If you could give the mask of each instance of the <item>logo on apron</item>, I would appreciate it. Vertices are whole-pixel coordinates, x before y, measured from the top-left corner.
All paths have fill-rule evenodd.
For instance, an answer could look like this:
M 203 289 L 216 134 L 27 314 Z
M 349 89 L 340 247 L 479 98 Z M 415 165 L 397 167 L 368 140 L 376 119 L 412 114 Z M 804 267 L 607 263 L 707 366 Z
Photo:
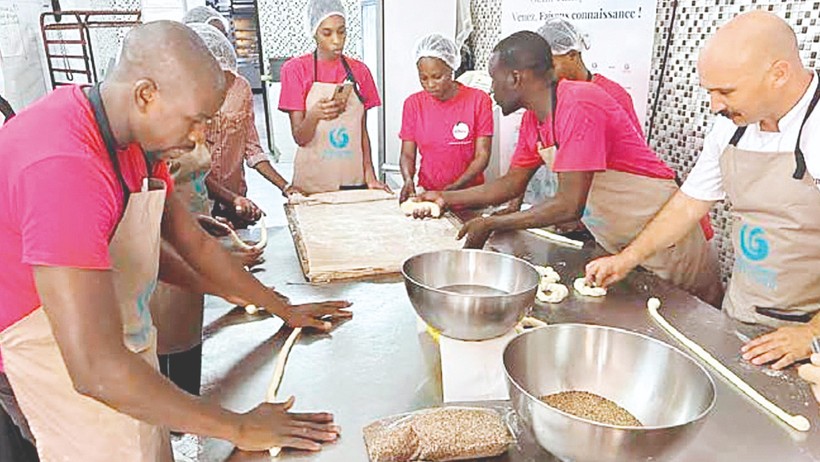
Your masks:
M 765 231 L 759 227 L 750 228 L 749 225 L 744 224 L 740 231 L 740 245 L 743 256 L 752 261 L 761 261 L 766 259 L 769 254 L 769 241 L 764 237 Z
M 138 328 L 133 328 L 137 325 L 132 323 L 130 328 L 126 327 L 125 335 L 126 333 L 125 343 L 132 351 L 137 352 L 143 351 L 149 347 L 150 335 L 153 323 L 150 311 L 149 303 L 157 285 L 157 281 L 155 278 L 147 285 L 137 298 L 137 315 L 139 318 Z
M 469 128 L 467 124 L 463 122 L 459 122 L 452 128 L 452 134 L 455 139 L 459 141 L 463 141 L 468 137 L 470 132 Z
M 339 149 L 343 149 L 347 147 L 349 143 L 350 138 L 345 127 L 341 127 L 331 130 L 329 133 L 329 139 L 330 143 L 334 148 Z
M 765 236 L 765 231 L 759 227 L 751 227 L 746 223 L 740 229 L 738 238 L 739 242 L 740 252 L 739 258 L 735 259 L 735 271 L 746 276 L 750 282 L 770 290 L 774 290 L 778 288 L 777 273 L 770 268 L 765 267 L 759 263 L 766 259 L 770 254 L 770 245 L 769 241 Z
M 600 218 L 594 217 L 592 207 L 587 203 L 582 214 L 581 220 L 587 228 L 600 228 L 604 226 L 604 221 Z

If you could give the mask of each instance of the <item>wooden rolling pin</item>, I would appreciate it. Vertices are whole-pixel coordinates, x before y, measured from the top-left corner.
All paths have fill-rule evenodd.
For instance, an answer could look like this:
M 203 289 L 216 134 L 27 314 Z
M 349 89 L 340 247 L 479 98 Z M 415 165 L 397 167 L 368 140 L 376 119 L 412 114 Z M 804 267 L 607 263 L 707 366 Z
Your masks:
M 759 405 L 779 419 L 798 431 L 805 432 L 809 431 L 811 425 L 808 419 L 801 415 L 791 415 L 773 403 L 740 378 L 698 344 L 689 339 L 676 329 L 664 318 L 660 315 L 659 310 L 661 303 L 659 299 L 653 297 L 648 300 L 647 307 L 651 318 L 671 335 L 689 349 L 697 356 L 708 364 L 733 385 Z

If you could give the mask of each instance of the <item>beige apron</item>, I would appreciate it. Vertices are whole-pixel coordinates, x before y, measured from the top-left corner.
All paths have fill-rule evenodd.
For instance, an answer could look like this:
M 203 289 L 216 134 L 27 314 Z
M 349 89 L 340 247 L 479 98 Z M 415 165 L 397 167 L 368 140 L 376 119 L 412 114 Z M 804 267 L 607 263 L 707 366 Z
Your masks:
M 587 198 L 585 209 L 581 220 L 600 245 L 609 253 L 617 254 L 630 244 L 676 192 L 678 187 L 674 180 L 652 178 L 619 171 L 608 170 L 595 173 Z M 671 247 L 659 251 L 641 265 L 658 276 L 695 295 L 710 304 L 718 307 L 723 295 L 723 290 L 716 253 L 706 238 L 701 228 L 697 226 L 680 241 Z M 552 171 L 557 145 L 544 148 L 539 133 L 539 153 L 548 168 Z M 557 94 L 553 86 L 552 99 L 553 115 L 557 106 Z M 554 117 L 552 117 L 553 140 L 557 140 L 555 134 Z
M 171 459 L 167 430 L 134 419 L 75 391 L 45 312 L 42 308 L 38 309 L 0 334 L 0 341 L 6 373 L 35 438 L 40 459 L 44 462 L 58 461 L 109 462 L 151 462 Z M 124 325 L 125 345 L 154 368 L 158 368 L 156 352 L 156 332 L 152 325 L 148 302 L 155 285 L 158 269 L 161 220 L 165 197 L 164 182 L 150 179 L 151 185 L 145 191 L 131 194 L 123 217 L 109 246 L 113 267 L 112 273 L 116 294 Z
M 613 254 L 620 252 L 638 235 L 679 189 L 674 180 L 651 178 L 623 172 L 609 170 L 595 173 L 589 193 L 582 221 L 604 249 Z M 713 248 L 707 240 L 701 227 L 697 226 L 673 246 L 660 250 L 641 265 L 655 274 L 715 306 L 719 306 L 723 293 L 718 262 Z
M 735 250 L 735 263 L 724 306 L 729 315 L 741 321 L 777 327 L 807 321 L 820 310 L 820 193 L 813 177 L 805 171 L 805 161 L 799 148 L 800 136 L 794 152 L 758 152 L 741 150 L 735 147 L 745 131 L 741 127 L 721 156 L 720 165 L 725 190 L 732 207 L 733 243 Z M 820 85 L 800 129 L 802 136 L 803 126 L 820 98 Z
M 204 295 L 191 292 L 176 286 L 159 282 L 150 303 L 151 312 L 157 331 L 157 351 L 161 355 L 178 353 L 190 350 L 201 343 L 203 321 Z M 209 215 L 212 205 L 208 199 L 208 193 L 204 182 L 211 165 L 211 156 L 205 144 L 199 144 L 192 152 L 180 157 L 169 164 L 175 184 L 175 192 L 188 206 L 189 211 L 196 215 Z
M 362 144 L 362 119 L 364 115 L 364 106 L 355 93 L 351 93 L 344 112 L 335 120 L 318 122 L 313 140 L 305 146 L 297 148 L 292 185 L 308 194 L 336 191 L 345 186 L 360 186 L 365 183 Z M 332 98 L 337 84 L 314 82 L 306 100 L 306 108 L 312 108 L 321 98 Z
M 0 333 L 0 341 L 6 374 L 36 440 L 39 457 L 44 462 L 61 461 L 106 462 L 111 461 L 138 462 L 171 461 L 171 454 L 168 430 L 138 421 L 75 391 L 45 311 L 41 307 Z M 98 84 L 89 91 L 88 96 L 100 131 L 124 195 L 124 213 L 109 244 L 112 267 L 111 273 L 117 302 L 123 323 L 124 344 L 154 368 L 158 368 L 156 352 L 156 331 L 153 327 L 148 302 L 156 285 L 160 245 L 160 228 L 166 194 L 164 182 L 145 178 L 140 193 L 130 193 L 121 173 L 115 144 L 102 103 Z

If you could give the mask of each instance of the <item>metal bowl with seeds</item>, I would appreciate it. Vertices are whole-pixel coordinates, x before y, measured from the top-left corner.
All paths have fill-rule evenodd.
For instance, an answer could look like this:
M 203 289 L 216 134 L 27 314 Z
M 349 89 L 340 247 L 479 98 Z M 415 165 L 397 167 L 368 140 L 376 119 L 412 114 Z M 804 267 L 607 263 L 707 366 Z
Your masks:
M 556 324 L 525 333 L 512 340 L 505 349 L 503 360 L 513 408 L 541 446 L 561 460 L 577 462 L 665 461 L 693 439 L 714 406 L 716 395 L 714 381 L 703 367 L 681 351 L 665 343 L 640 334 L 609 327 L 579 324 Z

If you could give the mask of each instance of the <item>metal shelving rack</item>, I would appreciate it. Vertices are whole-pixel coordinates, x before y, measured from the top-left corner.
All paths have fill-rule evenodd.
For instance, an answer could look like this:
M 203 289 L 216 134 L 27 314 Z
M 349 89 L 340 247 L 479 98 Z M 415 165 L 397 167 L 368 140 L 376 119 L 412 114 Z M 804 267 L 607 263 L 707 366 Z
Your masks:
M 96 83 L 100 76 L 92 42 L 92 31 L 102 29 L 128 29 L 141 23 L 141 11 L 125 11 L 103 10 L 98 11 L 79 10 L 75 11 L 43 12 L 40 17 L 40 25 L 48 70 L 53 88 L 63 85 L 83 83 L 90 84 Z

